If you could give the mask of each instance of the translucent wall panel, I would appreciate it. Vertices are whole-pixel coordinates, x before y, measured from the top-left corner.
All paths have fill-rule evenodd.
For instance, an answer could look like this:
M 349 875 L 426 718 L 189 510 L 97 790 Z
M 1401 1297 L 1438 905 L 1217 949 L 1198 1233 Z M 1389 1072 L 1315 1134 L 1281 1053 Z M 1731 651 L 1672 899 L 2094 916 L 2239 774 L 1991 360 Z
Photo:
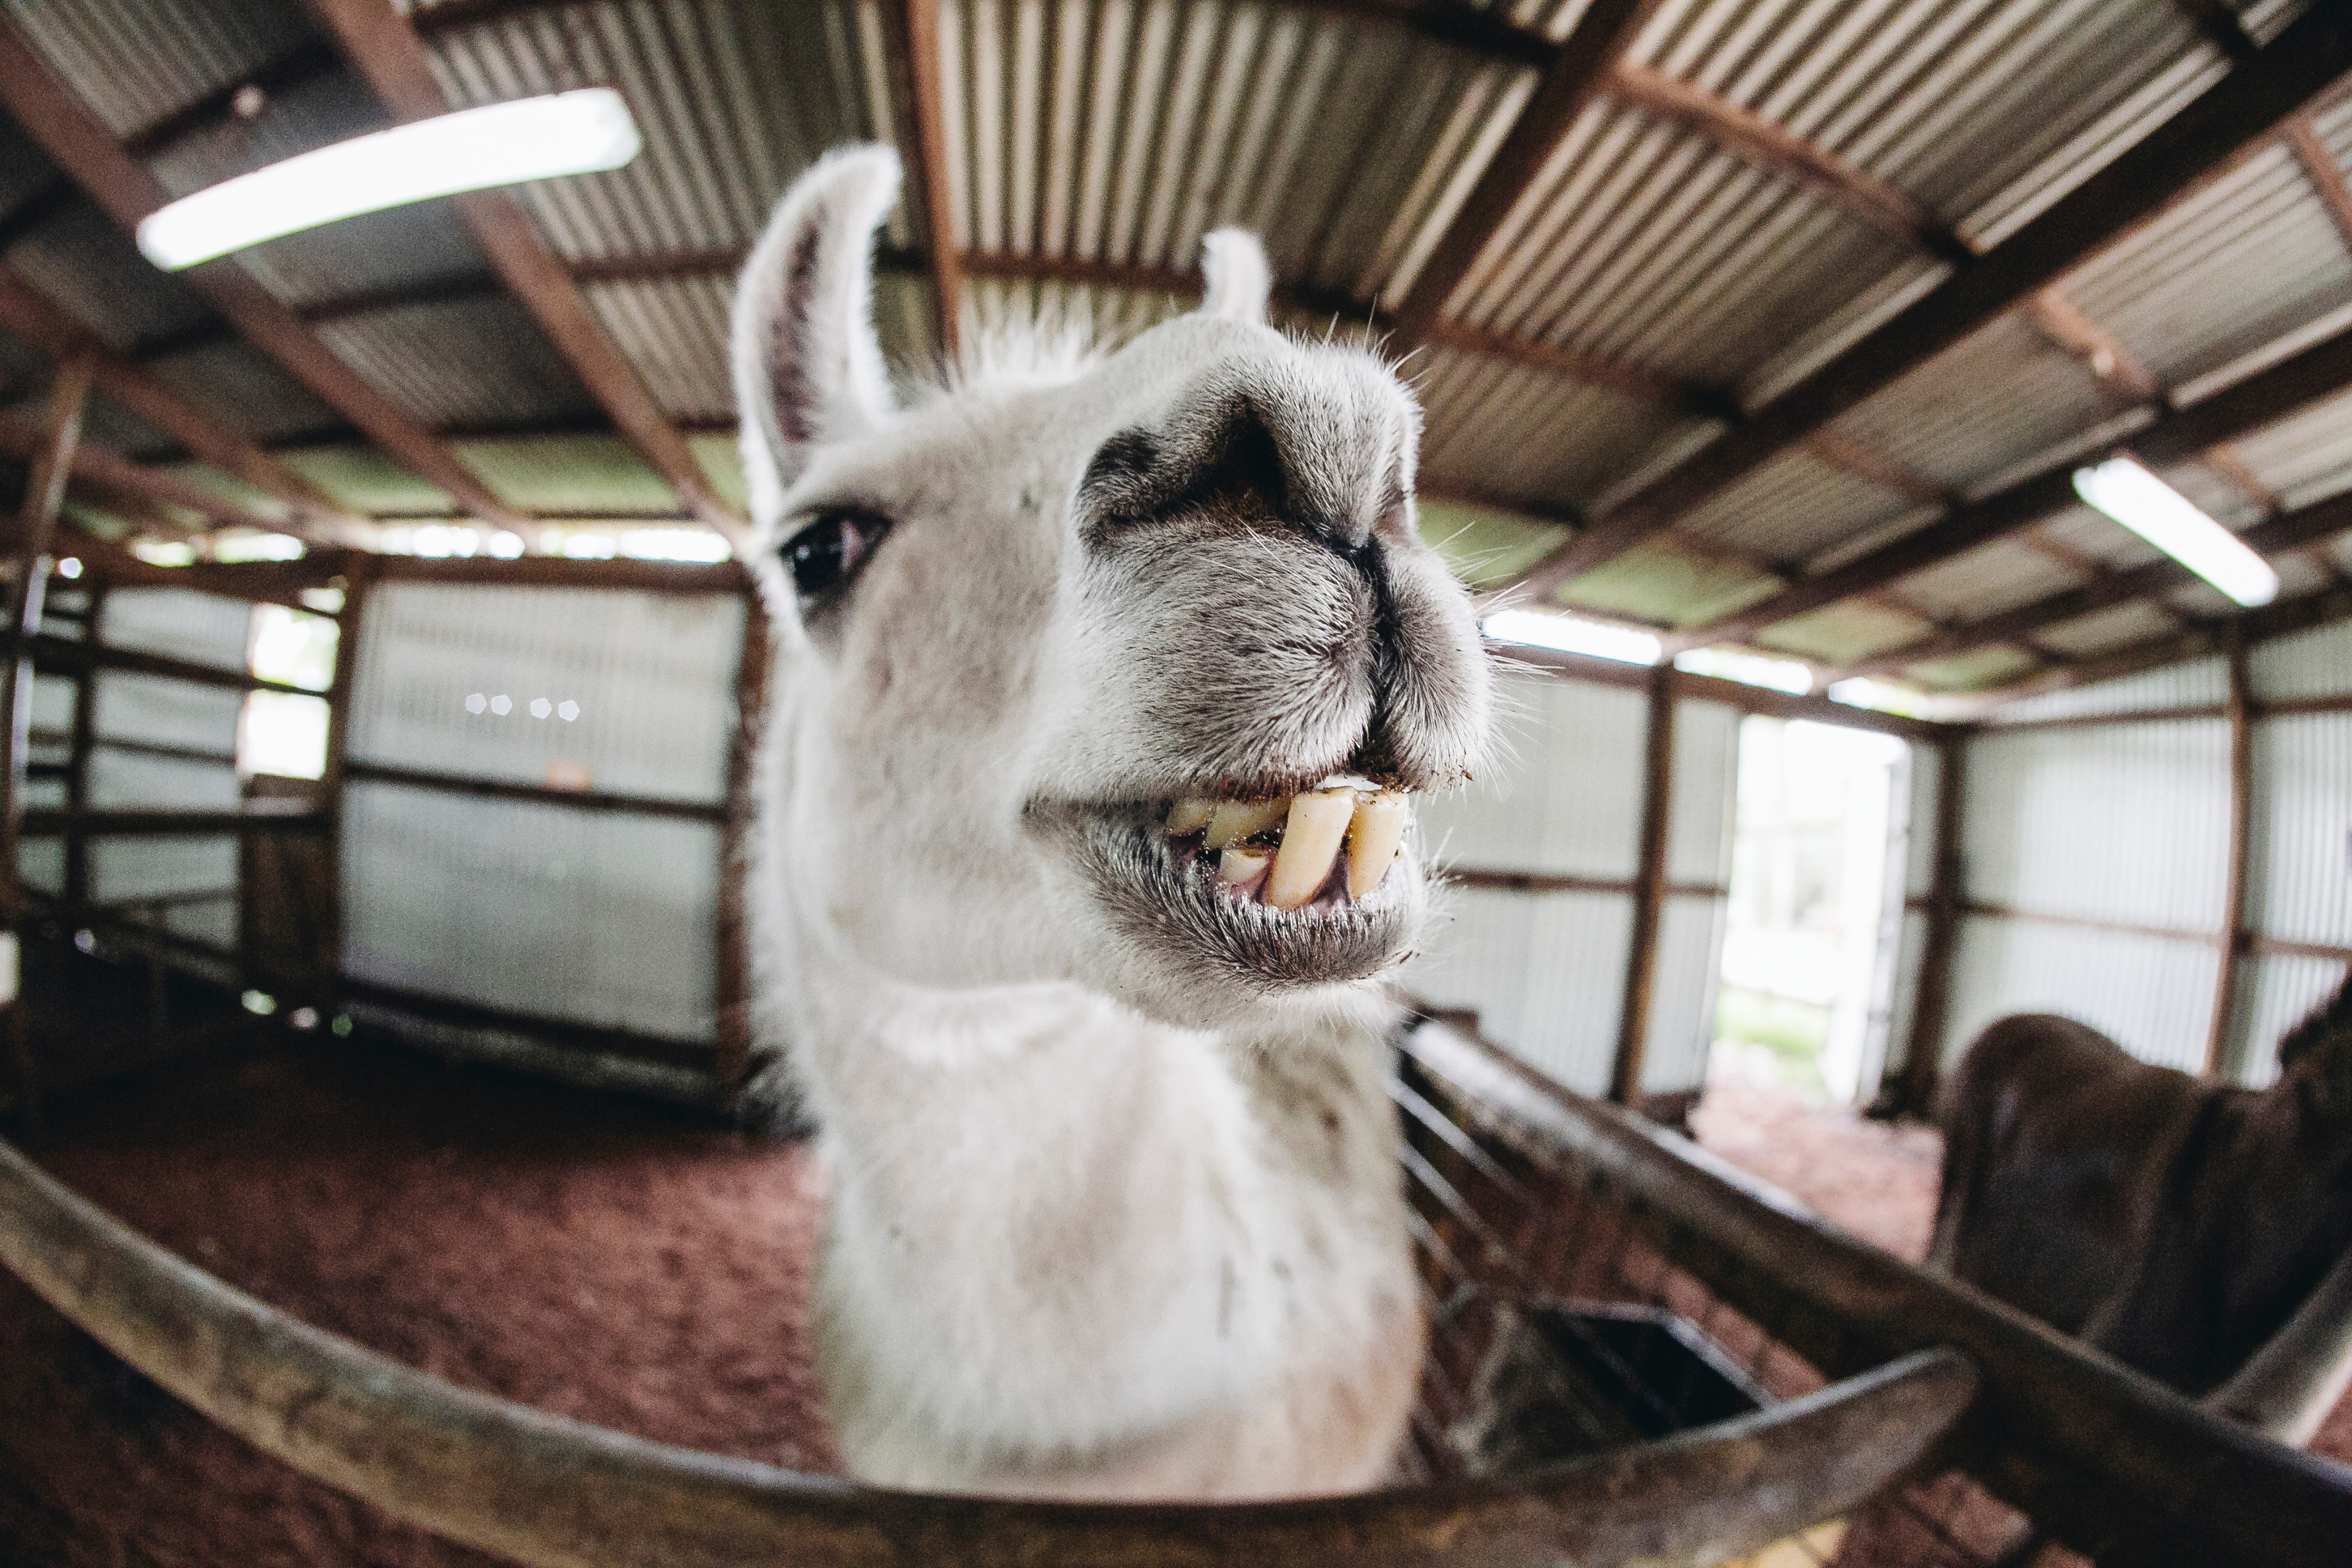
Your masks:
M 1673 795 L 1669 816 L 1665 866 L 1668 883 L 1725 887 L 1730 871 L 1740 712 L 1721 703 L 1683 700 L 1675 706 Z
M 31 725 L 35 737 L 35 747 L 28 755 L 35 760 L 62 760 L 63 751 L 48 738 L 68 736 L 74 721 L 78 689 L 74 681 L 65 677 L 36 674 L 32 688 Z
M 2263 936 L 2299 942 L 2352 948 L 2352 712 L 2289 715 L 2261 721 L 2252 729 L 2252 784 L 2248 858 L 2247 923 Z
M 696 1041 L 712 1037 L 719 837 L 710 824 L 470 797 L 377 784 L 354 783 L 346 788 L 343 857 L 345 971 L 359 979 L 530 1015 Z
M 645 592 L 393 583 L 375 591 L 365 606 L 353 693 L 350 752 L 353 761 L 534 784 L 547 782 L 553 765 L 573 779 L 581 767 L 599 791 L 708 802 L 722 799 L 744 605 L 733 595 L 682 595 Z M 577 717 L 566 720 L 563 704 L 576 704 Z
M 1632 900 L 1624 895 L 1574 893 L 1535 894 L 1466 889 L 1451 892 L 1416 957 L 1400 972 L 1400 989 L 1435 1005 L 1477 1012 L 1481 1032 L 1557 1081 L 1587 1095 L 1606 1093 L 1618 1032 L 1619 1005 L 1630 943 Z
M 2253 697 L 2263 701 L 2352 694 L 2352 624 L 2340 623 L 2257 645 L 2249 654 L 2249 681 Z
M 1712 1041 L 1726 903 L 1717 897 L 1669 897 L 1663 904 L 1641 1087 L 1647 1095 L 1696 1089 L 1703 1084 Z
M 2221 705 L 2228 698 L 2227 660 L 2210 658 L 2170 666 L 2144 674 L 2030 698 L 2000 708 L 1990 721 L 1995 726 L 2032 721 Z
M 2252 1088 L 2267 1087 L 2277 1077 L 2277 1044 L 2283 1037 L 2332 994 L 2344 977 L 2345 966 L 2339 960 L 2273 954 L 2241 961 L 2237 1002 L 2238 1021 L 2232 1036 L 2242 1043 L 2232 1076 Z
M 101 670 L 95 677 L 92 731 L 97 738 L 139 742 L 202 751 L 227 759 L 235 756 L 238 719 L 245 696 L 241 690 L 199 684 L 139 672 Z
M 2200 933 L 2218 933 L 2222 927 L 2229 860 L 2229 733 L 2225 721 L 2202 720 L 2127 723 L 1987 735 L 1970 746 L 1963 806 L 1969 898 L 2027 911 Z
M 1935 745 L 1913 744 L 1908 754 L 1909 837 L 1906 842 L 1905 888 L 1907 896 L 1925 897 L 1932 890 L 1936 852 L 1936 827 L 1942 784 L 1943 753 Z
M 2140 1058 L 2194 1071 L 2203 1065 L 2218 961 L 2216 945 L 2007 918 L 1964 917 L 1955 952 L 1951 999 L 1943 1058 L 1947 1068 L 1986 1026 L 2013 1013 L 2048 1012 L 2068 1016 L 2104 1032 Z
M 92 807 L 106 809 L 235 809 L 241 802 L 242 791 L 234 767 L 115 749 L 101 745 L 93 747 L 88 761 L 88 801 Z
M 1632 878 L 1637 866 L 1647 701 L 1643 692 L 1538 676 L 1514 676 L 1499 681 L 1498 754 L 1469 790 L 1427 800 L 1417 808 L 1424 847 L 1439 861 L 1465 868 L 1600 878 Z
M 37 890 L 55 896 L 62 892 L 65 878 L 64 841 L 56 837 L 28 838 L 20 841 L 18 855 L 19 877 L 26 885 Z
M 100 616 L 100 641 L 111 647 L 152 653 L 213 668 L 243 671 L 247 667 L 252 605 L 245 601 L 177 588 L 120 588 L 108 593 Z

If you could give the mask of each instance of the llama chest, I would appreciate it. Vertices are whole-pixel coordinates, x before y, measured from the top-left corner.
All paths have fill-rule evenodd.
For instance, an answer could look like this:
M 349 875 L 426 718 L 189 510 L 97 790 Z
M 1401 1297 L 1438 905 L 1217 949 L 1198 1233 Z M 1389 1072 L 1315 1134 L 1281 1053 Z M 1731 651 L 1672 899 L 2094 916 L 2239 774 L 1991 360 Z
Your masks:
M 1378 1077 L 1378 1042 L 1357 1043 L 1364 1071 L 1157 1029 L 1043 1043 L 928 1078 L 872 1125 L 826 1110 L 834 1211 L 820 1289 L 828 1394 L 847 1450 L 861 1432 L 915 1426 L 978 1451 L 1101 1447 L 1257 1395 L 1326 1346 L 1356 1342 L 1412 1297 L 1393 1168 L 1393 1127 Z

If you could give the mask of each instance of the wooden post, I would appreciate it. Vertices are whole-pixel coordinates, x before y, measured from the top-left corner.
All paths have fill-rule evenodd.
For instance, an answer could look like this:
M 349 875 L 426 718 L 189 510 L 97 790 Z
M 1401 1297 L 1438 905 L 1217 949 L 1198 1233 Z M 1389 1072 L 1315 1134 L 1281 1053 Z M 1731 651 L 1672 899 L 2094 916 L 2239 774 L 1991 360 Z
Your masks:
M 943 363 L 953 364 L 958 352 L 963 271 L 953 225 L 949 182 L 954 177 L 947 158 L 941 84 L 939 6 L 936 0 L 892 0 L 881 9 L 904 67 L 904 102 L 914 142 L 913 195 L 921 206 L 929 239 L 930 277 L 935 297 L 936 331 Z
M 5 766 L 0 766 L 0 915 L 7 932 L 5 988 L 9 997 L 5 1026 L 16 1085 L 18 1111 L 28 1122 L 37 1119 L 37 1090 L 22 980 L 25 904 L 20 879 L 20 844 L 34 680 L 31 648 L 39 632 L 43 597 L 52 563 L 48 552 L 77 447 L 94 365 L 85 355 L 59 366 L 48 396 L 43 439 L 29 475 L 20 517 L 15 564 L 16 593 L 6 634 Z
M 66 808 L 77 814 L 89 807 L 89 770 L 94 742 L 94 708 L 99 664 L 94 658 L 81 665 L 75 672 L 76 702 L 68 765 Z M 68 908 L 78 909 L 89 900 L 88 837 L 79 826 L 68 830 L 65 844 L 64 900 Z M 103 636 L 103 617 L 109 584 L 93 574 L 87 591 L 89 607 L 84 626 L 84 640 L 95 647 Z
M 2252 716 L 2249 691 L 2247 647 L 2242 622 L 2233 617 L 2229 627 L 2227 716 L 2230 728 L 2229 816 L 2228 865 L 2221 931 L 2218 934 L 2218 968 L 2203 1068 L 2208 1077 L 2220 1074 L 2230 1062 L 2231 1016 L 2237 990 L 2237 972 L 2245 946 L 2245 889 L 2251 824 L 2252 761 Z
M 1658 933 L 1664 887 L 1667 830 L 1672 801 L 1675 703 L 1674 668 L 1663 662 L 1651 671 L 1645 753 L 1645 783 L 1631 942 L 1610 1091 L 1611 1100 L 1638 1110 L 1647 1032 L 1655 973 Z
M 1939 764 L 1933 858 L 1923 952 L 1906 1054 L 1892 1108 L 1895 1114 L 1931 1117 L 1940 1068 L 1939 1056 L 1948 1004 L 1950 973 L 1965 893 L 1962 824 L 1965 786 L 1965 737 L 1948 735 L 1937 742 Z
M 752 828 L 756 820 L 753 795 L 766 711 L 772 657 L 770 619 L 757 581 L 749 581 L 745 593 L 745 616 L 735 689 L 735 721 L 729 755 L 726 805 L 720 837 L 720 883 L 717 921 L 715 1002 L 719 1049 L 714 1073 L 722 1086 L 739 1086 L 748 1071 L 751 1050 L 749 927 L 746 905 Z
M 373 586 L 375 557 L 354 551 L 345 570 L 344 601 L 340 614 L 336 662 L 327 698 L 330 710 L 326 755 L 320 782 L 320 808 L 326 817 L 331 842 L 328 873 L 327 994 L 319 1008 L 323 1020 L 331 1020 L 340 1008 L 343 963 L 344 902 L 343 892 L 344 803 L 353 682 L 368 601 Z

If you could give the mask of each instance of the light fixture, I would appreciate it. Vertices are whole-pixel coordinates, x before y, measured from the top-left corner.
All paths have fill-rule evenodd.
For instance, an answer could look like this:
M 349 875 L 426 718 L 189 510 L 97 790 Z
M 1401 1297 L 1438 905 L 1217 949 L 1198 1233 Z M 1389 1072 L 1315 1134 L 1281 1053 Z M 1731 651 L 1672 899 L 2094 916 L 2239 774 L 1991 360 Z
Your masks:
M 1505 609 L 1486 616 L 1480 628 L 1487 638 L 1498 642 L 1545 647 L 1641 665 L 1656 665 L 1663 648 L 1656 636 L 1636 629 L 1574 616 L 1521 609 Z
M 2072 480 L 2078 494 L 2089 505 L 2147 541 L 2242 605 L 2254 606 L 2269 604 L 2279 593 L 2280 580 L 2275 571 L 2239 538 L 2136 460 L 2126 456 L 2074 470 Z
M 317 149 L 195 193 L 153 212 L 137 226 L 138 248 L 160 268 L 178 270 L 278 237 L 373 211 L 474 190 L 621 167 L 636 156 L 642 139 L 624 100 L 610 88 L 579 89 L 454 112 Z

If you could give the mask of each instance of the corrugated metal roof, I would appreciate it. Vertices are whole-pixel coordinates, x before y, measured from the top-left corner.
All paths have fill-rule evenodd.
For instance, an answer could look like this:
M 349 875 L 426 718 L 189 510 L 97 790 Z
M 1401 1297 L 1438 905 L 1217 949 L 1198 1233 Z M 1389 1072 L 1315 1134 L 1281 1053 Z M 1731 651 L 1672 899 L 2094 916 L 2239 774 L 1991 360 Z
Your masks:
M 1916 368 L 1830 426 L 1834 436 L 1952 489 L 1966 490 L 2053 446 L 2053 437 L 2094 426 L 2115 410 L 2087 368 L 2015 316 L 2004 316 Z
M 1902 580 L 1898 590 L 1903 600 L 1934 615 L 1955 619 L 1978 619 L 2068 588 L 2081 581 L 2081 575 L 2061 561 L 2017 538 L 2000 540 Z
M 2234 444 L 2237 453 L 2253 472 L 2291 508 L 2305 506 L 2352 487 L 2352 391 L 2325 400 Z
M 119 137 L 129 137 L 211 93 L 246 79 L 264 65 L 317 37 L 316 28 L 295 0 L 0 0 L 0 7 L 60 78 L 72 83 L 99 119 Z
M 751 242 L 789 181 L 825 149 L 845 141 L 893 138 L 884 81 L 876 69 L 879 22 L 873 6 L 840 3 L 739 6 L 723 0 L 606 0 L 544 8 L 431 35 L 428 43 L 436 76 L 455 104 L 474 105 L 586 85 L 614 85 L 626 96 L 645 140 L 645 153 L 626 169 L 535 184 L 518 192 L 553 249 L 571 258 L 736 248 Z M 906 203 L 890 229 L 899 245 L 915 237 Z
M 1908 248 L 1801 187 L 1641 110 L 1603 101 L 1587 110 L 1456 294 L 1464 319 L 1491 330 L 1561 343 L 1707 384 L 1731 384 L 1835 312 L 1853 294 L 1856 279 L 1874 279 L 1906 260 Z
M 1671 535 L 1660 535 L 1563 587 L 1557 598 L 1564 604 L 1664 625 L 1699 624 L 1756 603 L 1784 587 L 1782 580 L 1738 560 L 1691 548 Z
M 2072 620 L 2043 627 L 2033 634 L 2034 641 L 2071 657 L 2084 658 L 2144 642 L 2180 629 L 2178 618 L 2148 602 L 2130 602 Z
M 2299 164 L 2284 147 L 2273 145 L 2063 280 L 2061 287 L 2074 303 L 2126 346 L 2163 381 L 2177 384 L 2218 369 L 2352 298 L 2352 254 Z
M 614 436 L 581 434 L 452 442 L 453 454 L 505 501 L 528 510 L 549 513 L 604 512 L 658 514 L 677 512 L 679 504 L 674 493 L 622 439 Z
M 1682 521 L 1681 529 L 1781 563 L 1804 563 L 1836 542 L 1913 510 L 1915 503 L 1874 482 L 1832 466 L 1803 448 L 1791 448 L 1717 494 Z
M 1967 228 L 1987 228 L 2014 208 L 2087 175 L 2119 129 L 2145 120 L 2149 99 L 2165 105 L 2219 73 L 2220 58 L 2169 0 L 2053 0 L 2041 4 L 1990 5 L 1975 0 L 1864 0 L 1864 4 L 1759 6 L 1748 0 L 1691 0 L 1661 7 L 1631 57 L 1770 120 L 1913 195 L 1948 221 Z
M 1533 505 L 1570 509 L 1588 505 L 1624 477 L 1642 454 L 1692 421 L 1670 411 L 1511 362 L 1439 348 L 1416 359 L 1410 366 L 1426 416 L 1422 470 L 1427 484 L 1526 498 Z
M 217 318 L 184 280 L 158 271 L 139 254 L 130 237 L 92 203 L 78 199 L 35 226 L 5 253 L 7 265 L 111 348 L 123 351 L 145 341 L 174 337 L 213 325 Z
M 320 439 L 341 432 L 346 427 L 341 417 L 277 363 L 243 341 L 227 340 L 150 361 L 144 367 L 153 378 L 194 408 L 228 430 L 266 444 Z
M 599 416 L 595 402 L 521 306 L 509 297 L 496 296 L 405 305 L 338 317 L 317 327 L 318 337 L 414 419 L 430 427 L 523 427 Z
M 1884 600 L 1848 600 L 1769 628 L 1759 638 L 1760 645 L 1825 661 L 1832 667 L 1866 658 L 1884 649 L 1906 644 L 1929 634 L 1936 628 L 1924 616 L 1909 613 Z

